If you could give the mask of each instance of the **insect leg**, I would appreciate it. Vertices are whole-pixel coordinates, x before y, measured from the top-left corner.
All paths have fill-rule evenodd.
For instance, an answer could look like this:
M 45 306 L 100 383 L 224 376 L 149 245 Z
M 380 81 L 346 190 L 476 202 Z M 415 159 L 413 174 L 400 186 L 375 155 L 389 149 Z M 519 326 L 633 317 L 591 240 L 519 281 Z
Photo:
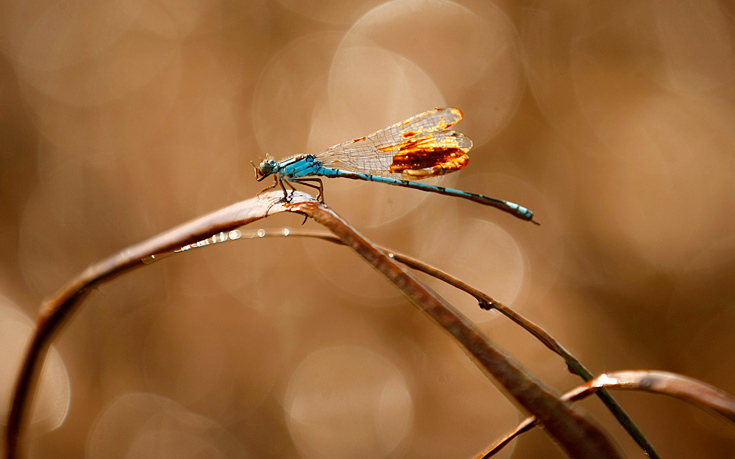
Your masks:
M 320 178 L 300 178 L 292 180 L 295 182 L 318 190 L 317 199 L 324 203 L 323 196 L 323 184 Z M 319 183 L 318 185 L 314 185 L 313 182 Z
M 274 183 L 271 185 L 261 190 L 257 195 L 258 196 L 268 190 L 275 188 L 278 184 L 278 180 L 277 176 L 274 175 Z
M 283 177 L 281 177 L 281 187 L 283 188 L 284 192 L 284 198 L 286 202 L 290 202 L 291 198 L 296 190 L 296 189 L 291 182 L 287 180 Z M 289 194 L 284 184 L 291 188 L 292 192 Z M 292 181 L 298 182 L 298 179 L 294 180 Z

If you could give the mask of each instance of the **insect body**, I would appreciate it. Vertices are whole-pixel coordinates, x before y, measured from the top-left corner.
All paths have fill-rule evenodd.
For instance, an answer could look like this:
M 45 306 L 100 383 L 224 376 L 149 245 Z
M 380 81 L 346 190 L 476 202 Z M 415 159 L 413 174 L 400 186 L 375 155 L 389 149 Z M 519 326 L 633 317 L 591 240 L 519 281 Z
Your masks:
M 492 206 L 525 220 L 535 223 L 532 212 L 523 206 L 507 201 L 449 188 L 422 183 L 417 180 L 438 176 L 464 168 L 469 162 L 468 152 L 472 147 L 472 141 L 461 132 L 445 130 L 462 119 L 462 112 L 455 108 L 441 108 L 425 112 L 364 137 L 336 145 L 316 154 L 301 154 L 279 161 L 267 157 L 255 170 L 258 182 L 272 175 L 276 178 L 273 187 L 280 184 L 288 200 L 288 192 L 283 184 L 293 187 L 290 182 L 303 184 L 319 190 L 318 199 L 322 197 L 324 187 L 319 177 L 338 177 L 385 183 L 453 196 Z

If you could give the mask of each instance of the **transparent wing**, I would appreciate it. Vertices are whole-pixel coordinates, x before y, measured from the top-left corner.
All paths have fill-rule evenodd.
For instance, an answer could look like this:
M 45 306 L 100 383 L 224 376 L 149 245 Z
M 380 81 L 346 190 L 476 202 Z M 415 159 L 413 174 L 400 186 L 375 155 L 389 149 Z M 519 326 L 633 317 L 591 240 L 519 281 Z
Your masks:
M 462 112 L 455 108 L 439 108 L 419 114 L 362 138 L 338 144 L 316 155 L 317 159 L 326 167 L 360 173 L 383 176 L 401 180 L 415 180 L 439 175 L 466 167 L 469 161 L 467 154 L 472 146 L 472 141 L 462 133 L 444 130 L 462 120 Z

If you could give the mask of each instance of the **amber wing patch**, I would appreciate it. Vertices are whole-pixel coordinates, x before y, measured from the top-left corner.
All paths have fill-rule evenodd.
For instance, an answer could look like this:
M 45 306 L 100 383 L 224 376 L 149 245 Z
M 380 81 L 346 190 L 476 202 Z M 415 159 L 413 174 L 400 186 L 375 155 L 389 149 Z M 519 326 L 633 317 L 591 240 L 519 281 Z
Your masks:
M 431 177 L 444 174 L 464 168 L 470 163 L 466 148 L 458 142 L 458 137 L 454 135 L 437 136 L 430 134 L 406 139 L 398 145 L 392 145 L 380 148 L 383 152 L 393 150 L 397 147 L 398 151 L 394 155 L 388 170 L 392 173 L 399 173 L 408 179 L 418 179 Z

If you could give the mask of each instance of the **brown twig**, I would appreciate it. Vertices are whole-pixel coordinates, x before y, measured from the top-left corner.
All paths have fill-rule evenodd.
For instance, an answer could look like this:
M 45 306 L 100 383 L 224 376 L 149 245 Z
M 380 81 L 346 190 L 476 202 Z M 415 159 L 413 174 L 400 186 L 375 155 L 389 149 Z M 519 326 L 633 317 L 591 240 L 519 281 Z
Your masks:
M 542 328 L 493 298 L 445 272 L 407 255 L 377 246 L 382 251 L 397 261 L 405 265 L 436 278 L 465 292 L 474 297 L 482 308 L 487 309 L 494 308 L 534 336 L 549 349 L 562 357 L 572 372 L 578 375 L 585 381 L 591 381 L 596 377 L 573 355 L 548 333 Z M 657 452 L 623 408 L 606 389 L 602 388 L 595 392 L 620 423 L 649 457 L 655 459 L 660 457 Z M 297 229 L 273 234 L 264 233 L 258 237 L 269 236 L 290 236 L 314 238 L 338 244 L 344 244 L 340 239 L 330 233 L 308 231 Z
M 620 457 L 613 445 L 599 429 L 567 403 L 557 398 L 538 382 L 534 380 L 510 357 L 495 347 L 460 313 L 401 267 L 390 257 L 363 237 L 326 207 L 307 203 L 300 206 L 303 212 L 325 227 L 385 276 L 409 298 L 415 305 L 454 337 L 475 360 L 476 364 L 488 374 L 524 408 L 538 417 L 539 421 L 552 436 L 572 457 L 609 458 Z
M 598 391 L 611 389 L 645 391 L 674 397 L 712 411 L 723 416 L 730 421 L 735 422 L 735 397 L 717 388 L 692 378 L 668 372 L 650 371 L 622 371 L 600 375 L 596 378 L 564 394 L 561 398 L 565 400 L 576 401 L 586 398 Z M 481 455 L 477 459 L 488 459 L 498 452 L 519 434 L 529 430 L 535 426 L 536 418 L 532 416 L 523 420 L 519 425 L 500 439 Z
M 303 193 L 292 194 L 291 203 L 281 203 L 282 192 L 270 192 L 258 197 L 237 203 L 204 216 L 162 233 L 139 244 L 130 247 L 106 259 L 91 265 L 63 289 L 44 303 L 36 321 L 36 328 L 26 351 L 17 380 L 6 427 L 6 439 L 5 446 L 6 458 L 11 459 L 16 457 L 25 416 L 37 382 L 37 377 L 43 364 L 47 349 L 54 336 L 91 289 L 122 274 L 147 264 L 153 255 L 171 251 L 206 238 L 218 232 L 231 230 L 266 217 L 268 215 L 292 210 L 292 204 L 303 200 L 314 201 L 310 195 Z
M 282 193 L 272 192 L 256 198 L 238 203 L 178 227 L 125 250 L 88 268 L 57 295 L 45 303 L 38 317 L 36 329 L 22 365 L 8 421 L 6 436 L 6 451 L 9 459 L 16 457 L 24 414 L 31 399 L 39 371 L 52 338 L 90 289 L 119 275 L 147 264 L 155 254 L 165 253 L 206 238 L 213 234 L 234 229 L 273 214 L 283 212 L 295 212 L 307 215 L 326 227 L 391 281 L 418 307 L 459 341 L 480 367 L 490 375 L 521 405 L 538 419 L 557 442 L 573 457 L 609 458 L 620 457 L 612 444 L 600 430 L 566 402 L 557 398 L 529 376 L 509 357 L 497 349 L 463 316 L 353 229 L 325 206 L 306 194 L 295 192 L 288 202 L 281 202 Z

